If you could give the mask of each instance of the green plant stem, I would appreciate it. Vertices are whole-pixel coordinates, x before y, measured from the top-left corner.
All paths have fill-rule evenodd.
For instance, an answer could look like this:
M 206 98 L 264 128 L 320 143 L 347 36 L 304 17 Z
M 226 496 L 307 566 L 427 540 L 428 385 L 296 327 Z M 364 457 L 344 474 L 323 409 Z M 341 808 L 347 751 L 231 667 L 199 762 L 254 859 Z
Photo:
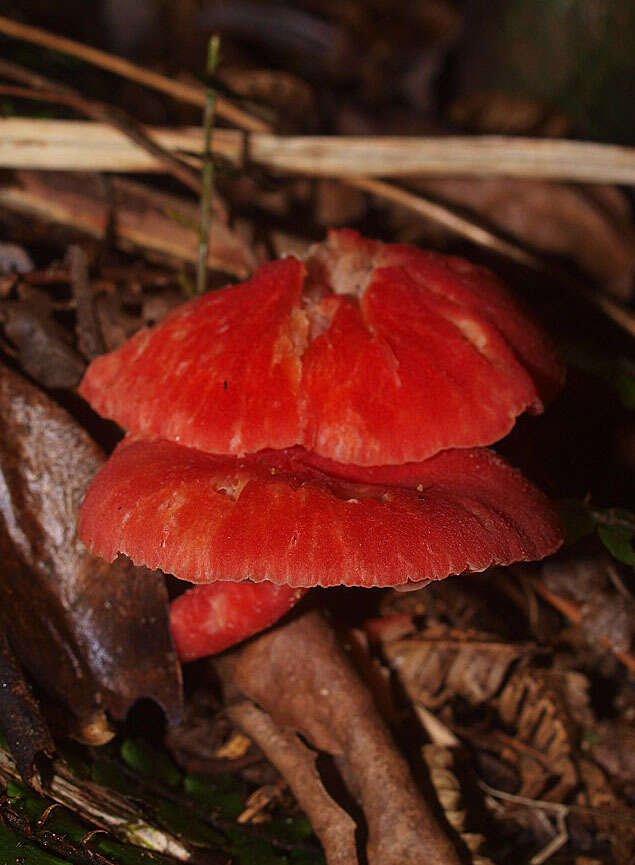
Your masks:
M 212 192 L 214 175 L 214 165 L 211 146 L 216 104 L 216 93 L 214 89 L 208 87 L 203 119 L 204 127 L 204 141 L 202 171 L 202 184 L 199 238 L 199 252 L 197 276 L 197 293 L 201 294 L 205 292 L 207 283 L 207 263 L 210 240 Z M 208 76 L 213 75 L 218 64 L 220 40 L 217 34 L 210 39 L 209 45 L 206 71 Z

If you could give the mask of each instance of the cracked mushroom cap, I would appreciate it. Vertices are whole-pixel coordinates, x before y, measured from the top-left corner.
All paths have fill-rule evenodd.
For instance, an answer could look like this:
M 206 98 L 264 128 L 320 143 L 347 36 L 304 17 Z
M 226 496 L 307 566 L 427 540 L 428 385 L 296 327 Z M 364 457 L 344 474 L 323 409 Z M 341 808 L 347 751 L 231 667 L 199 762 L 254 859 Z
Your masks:
M 160 569 L 192 583 L 264 581 L 293 589 L 336 585 L 376 587 L 442 579 L 450 574 L 483 570 L 492 565 L 539 559 L 557 550 L 563 538 L 560 523 L 547 498 L 499 456 L 485 449 L 447 450 L 421 463 L 372 468 L 339 465 L 298 448 L 240 457 L 211 455 L 167 441 L 128 438 L 121 443 L 93 481 L 82 506 L 79 526 L 81 537 L 92 552 L 110 561 L 122 552 L 137 564 Z
M 505 436 L 525 409 L 538 413 L 560 386 L 563 372 L 548 341 L 490 271 L 455 257 L 366 240 L 352 230 L 331 231 L 326 243 L 315 247 L 305 262 L 290 257 L 262 265 L 247 282 L 206 294 L 182 305 L 154 328 L 144 329 L 114 351 L 92 361 L 79 390 L 98 412 L 138 435 L 161 437 L 208 453 L 240 456 L 266 449 L 282 450 L 298 445 L 325 458 L 362 466 L 419 462 L 445 449 L 487 445 Z

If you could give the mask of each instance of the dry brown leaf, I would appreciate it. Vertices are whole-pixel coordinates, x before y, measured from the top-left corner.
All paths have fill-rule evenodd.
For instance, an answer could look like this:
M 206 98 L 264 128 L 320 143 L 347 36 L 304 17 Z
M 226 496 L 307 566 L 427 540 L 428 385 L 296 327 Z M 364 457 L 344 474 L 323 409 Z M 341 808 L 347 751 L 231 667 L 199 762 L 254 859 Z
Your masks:
M 450 105 L 447 113 L 450 120 L 454 125 L 485 133 L 542 135 L 553 137 L 566 137 L 571 132 L 571 123 L 565 115 L 549 106 L 523 94 L 477 89 L 457 97 Z
M 589 745 L 589 749 L 593 757 L 615 780 L 628 785 L 635 791 L 635 726 L 624 719 L 614 720 L 605 720 L 596 725 L 593 730 L 594 735 Z
M 467 804 L 462 800 L 461 787 L 459 781 L 454 771 L 454 757 L 451 749 L 440 745 L 431 743 L 423 746 L 423 756 L 428 768 L 431 780 L 447 820 L 450 824 L 460 835 L 472 857 L 472 865 L 493 865 L 490 859 L 484 856 L 481 851 L 485 840 L 482 835 L 466 830 L 467 818 Z
M 635 848 L 635 809 L 629 808 L 617 797 L 602 770 L 589 759 L 582 757 L 577 761 L 583 788 L 576 797 L 576 805 L 598 810 L 597 814 L 576 813 L 572 818 L 592 828 L 602 836 L 608 837 L 616 865 L 632 865 Z
M 436 622 L 401 639 L 389 639 L 396 623 L 388 621 L 389 633 L 387 641 L 381 640 L 382 652 L 392 670 L 396 672 L 402 685 L 413 701 L 431 707 L 440 706 L 457 695 L 475 704 L 490 700 L 498 691 L 512 664 L 519 659 L 530 655 L 535 648 L 528 644 L 503 642 L 493 635 L 475 631 L 460 631 Z M 373 634 L 381 639 L 380 627 L 374 623 Z
M 339 181 L 327 179 L 318 179 L 315 184 L 315 196 L 314 219 L 318 225 L 329 227 L 350 225 L 357 222 L 365 216 L 368 208 L 368 203 L 365 195 L 360 191 L 344 185 Z
M 635 229 L 628 199 L 615 187 L 594 188 L 533 180 L 521 180 L 509 178 L 427 178 L 417 180 L 414 185 L 419 190 L 454 206 L 467 209 L 496 228 L 514 236 L 526 244 L 544 252 L 569 258 L 617 298 L 628 300 L 633 294 L 635 271 Z
M 231 90 L 242 98 L 264 104 L 276 114 L 276 128 L 281 132 L 301 132 L 305 134 L 319 128 L 319 108 L 314 90 L 302 79 L 285 70 L 261 68 L 258 69 L 224 65 L 219 72 L 219 77 Z
M 580 625 L 588 642 L 603 649 L 607 645 L 616 653 L 631 653 L 635 644 L 635 600 L 621 583 L 615 563 L 609 556 L 595 556 L 591 557 L 569 556 L 548 561 L 541 567 L 541 580 L 546 589 L 554 595 L 577 605 Z
M 0 202 L 4 207 L 39 218 L 100 239 L 106 238 L 110 229 L 114 227 L 114 242 L 124 250 L 141 250 L 149 256 L 163 261 L 196 263 L 198 254 L 198 207 L 185 199 L 147 188 L 140 184 L 114 177 L 106 185 L 97 175 L 74 172 L 38 172 L 18 171 L 0 186 Z M 212 229 L 208 260 L 209 267 L 234 275 L 243 280 L 255 267 L 255 260 L 250 250 L 228 224 L 227 213 L 221 200 L 215 195 L 212 210 Z
M 83 356 L 89 361 L 104 353 L 106 349 L 96 310 L 94 294 L 91 285 L 89 269 L 89 257 L 85 250 L 78 243 L 70 247 L 67 253 L 70 275 L 70 280 L 75 308 L 75 327 L 78 347 Z
M 70 344 L 70 333 L 53 319 L 50 309 L 32 299 L 28 301 L 5 301 L 0 303 L 0 322 L 8 339 L 17 351 L 17 359 L 24 372 L 45 388 L 73 388 L 78 384 L 86 365 L 84 360 Z
M 526 669 L 514 674 L 496 700 L 496 705 L 502 721 L 514 733 L 499 737 L 501 757 L 517 765 L 523 782 L 517 794 L 532 799 L 540 798 L 555 802 L 560 801 L 579 783 L 575 760 L 580 732 L 566 695 L 572 694 L 578 717 L 586 713 L 587 720 L 591 721 L 588 699 L 583 703 L 585 677 L 578 673 L 568 672 L 558 673 L 546 670 Z
M 98 296 L 95 301 L 96 310 L 101 332 L 105 342 L 107 351 L 113 350 L 124 342 L 143 326 L 143 322 L 140 316 L 132 314 L 126 310 L 123 299 L 118 293 L 109 293 Z

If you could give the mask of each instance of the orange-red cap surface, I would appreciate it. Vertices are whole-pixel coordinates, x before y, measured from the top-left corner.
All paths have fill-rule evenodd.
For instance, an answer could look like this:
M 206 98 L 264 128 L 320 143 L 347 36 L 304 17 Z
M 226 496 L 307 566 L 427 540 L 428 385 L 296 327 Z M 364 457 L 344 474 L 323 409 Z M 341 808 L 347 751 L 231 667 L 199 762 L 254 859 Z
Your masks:
M 242 455 L 270 448 L 279 450 L 298 445 L 327 458 L 358 465 L 382 465 L 421 461 L 444 449 L 488 445 L 507 434 L 523 410 L 541 411 L 543 402 L 557 391 L 563 372 L 547 340 L 491 272 L 457 258 L 422 251 L 415 247 L 367 241 L 351 230 L 332 231 L 326 244 L 315 248 L 305 264 L 292 257 L 262 265 L 247 282 L 209 293 L 182 305 L 155 328 L 142 330 L 118 349 L 93 361 L 79 389 L 96 410 L 136 434 L 161 437 L 208 453 Z
M 276 585 L 266 581 L 258 583 L 243 581 L 239 582 L 219 582 L 193 587 L 172 601 L 170 608 L 170 628 L 179 657 L 184 662 L 217 653 L 272 625 L 295 605 L 306 590 Z
M 454 573 L 483 570 L 492 565 L 542 558 L 559 547 L 562 537 L 559 520 L 546 497 L 494 452 L 470 449 L 446 451 L 422 463 L 392 467 L 362 468 L 339 466 L 298 449 L 241 458 L 211 455 L 162 440 L 125 440 L 97 475 L 88 492 L 80 516 L 80 535 L 91 551 L 111 561 L 119 552 L 128 555 L 135 563 L 161 569 L 190 582 L 261 580 L 292 587 L 329 586 L 386 586 L 427 579 L 437 580 Z

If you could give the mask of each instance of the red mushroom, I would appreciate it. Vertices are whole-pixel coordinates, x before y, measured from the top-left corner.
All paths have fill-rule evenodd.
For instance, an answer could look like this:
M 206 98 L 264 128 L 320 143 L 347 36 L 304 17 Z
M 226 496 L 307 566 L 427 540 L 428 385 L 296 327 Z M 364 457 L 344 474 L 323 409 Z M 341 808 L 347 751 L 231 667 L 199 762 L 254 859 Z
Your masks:
M 546 338 L 512 300 L 494 275 L 463 260 L 404 246 L 365 241 L 357 233 L 348 230 L 331 232 L 325 245 L 316 247 L 305 264 L 293 256 L 261 266 L 247 282 L 207 294 L 177 308 L 158 327 L 142 330 L 118 349 L 93 361 L 79 390 L 97 411 L 135 433 L 168 439 L 209 453 L 243 455 L 269 448 L 279 450 L 299 445 L 321 456 L 353 465 L 383 465 L 419 462 L 443 449 L 489 445 L 506 435 L 525 408 L 536 412 L 559 387 L 563 373 Z
M 202 585 L 187 592 L 172 604 L 172 631 L 183 660 L 218 651 L 273 623 L 312 585 L 384 586 L 417 583 L 515 561 L 541 558 L 555 550 L 563 540 L 559 521 L 545 497 L 498 456 L 479 447 L 505 436 L 523 410 L 539 411 L 561 383 L 562 371 L 548 343 L 490 272 L 458 259 L 365 240 L 352 231 L 338 231 L 303 263 L 292 257 L 260 267 L 249 281 L 187 302 L 154 328 L 142 331 L 117 350 L 92 362 L 80 390 L 97 410 L 132 431 L 94 480 L 82 508 L 79 533 L 92 551 L 110 560 L 122 552 L 135 561 Z M 399 768 L 408 804 L 408 841 L 393 846 L 399 853 L 370 861 L 398 861 L 407 846 L 433 836 L 436 862 L 457 862 Z M 369 780 L 353 780 L 363 803 L 376 800 L 375 786 L 389 782 L 389 769 Z M 281 675 L 288 675 L 286 652 L 276 652 L 275 637 L 261 643 Z M 341 747 L 318 723 L 307 731 L 318 747 Z M 367 707 L 362 725 L 373 727 L 367 742 L 385 741 Z M 363 764 L 357 757 L 344 763 L 344 773 Z M 246 660 L 236 675 L 244 693 Z M 372 836 L 369 849 L 388 849 Z M 268 697 L 255 689 L 262 706 Z M 350 733 L 344 739 L 355 753 Z M 384 832 L 394 821 L 383 819 Z
M 218 650 L 276 621 L 308 587 L 341 585 L 372 587 L 442 579 L 452 573 L 483 570 L 492 565 L 542 558 L 561 544 L 560 524 L 546 498 L 497 455 L 484 449 L 447 450 L 421 463 L 369 468 L 342 466 L 301 450 L 269 451 L 243 458 L 214 456 L 159 439 L 125 439 L 95 479 L 85 499 L 80 520 L 80 532 L 91 551 L 110 561 L 123 552 L 136 563 L 163 570 L 194 583 L 212 583 L 212 589 L 191 590 L 173 603 L 172 628 L 181 654 L 185 661 Z M 217 581 L 232 581 L 224 592 Z M 253 580 L 241 587 L 234 580 Z

